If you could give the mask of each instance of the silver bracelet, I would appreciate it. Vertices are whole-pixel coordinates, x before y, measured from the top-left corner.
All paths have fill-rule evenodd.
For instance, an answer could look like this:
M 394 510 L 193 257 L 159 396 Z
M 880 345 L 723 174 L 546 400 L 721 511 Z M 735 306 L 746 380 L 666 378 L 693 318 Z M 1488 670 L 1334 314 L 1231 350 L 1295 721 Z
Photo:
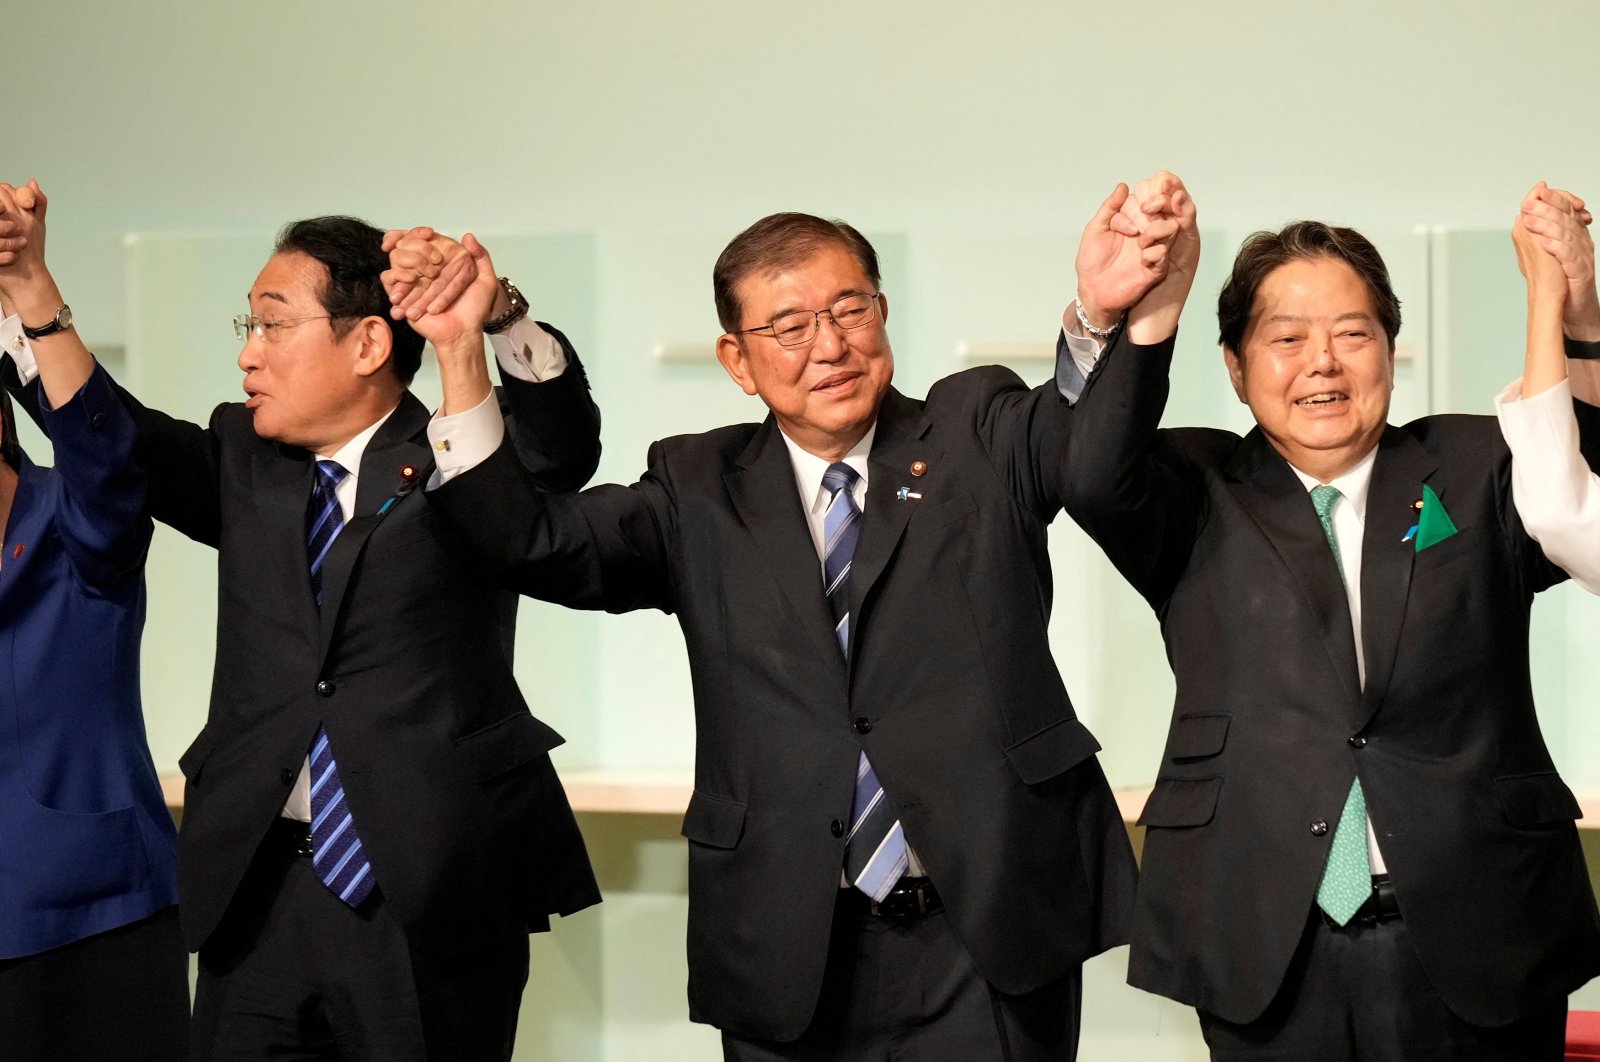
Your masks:
M 1079 296 L 1075 292 L 1074 303 L 1074 308 L 1079 322 L 1083 329 L 1093 337 L 1103 340 L 1109 339 L 1123 324 L 1126 316 L 1125 310 L 1113 324 L 1106 328 L 1100 328 L 1092 324 L 1087 318 L 1083 310 Z

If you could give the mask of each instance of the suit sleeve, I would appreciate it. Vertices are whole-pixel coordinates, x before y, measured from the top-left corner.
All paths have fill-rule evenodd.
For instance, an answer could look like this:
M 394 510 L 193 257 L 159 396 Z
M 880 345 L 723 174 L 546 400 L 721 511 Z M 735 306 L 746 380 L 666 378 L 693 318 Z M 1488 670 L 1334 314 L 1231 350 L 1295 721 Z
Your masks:
M 230 406 L 218 406 L 209 429 L 185 422 L 144 406 L 97 365 L 95 375 L 102 377 L 131 421 L 133 432 L 133 462 L 143 474 L 148 514 L 195 540 L 214 547 L 220 539 L 220 466 L 218 424 Z M 22 386 L 15 363 L 7 356 L 0 365 L 0 378 L 28 414 L 53 441 L 52 422 L 44 408 L 38 378 Z
M 1175 339 L 1150 347 L 1133 345 L 1119 334 L 1102 357 L 1074 409 L 1073 437 L 1065 460 L 1064 491 L 1066 511 L 1094 539 L 1125 578 L 1158 610 L 1171 593 L 1190 554 L 1201 517 L 1200 492 L 1173 453 L 1161 445 L 1158 427 L 1168 393 L 1168 375 Z
M 28 408 L 34 411 L 55 449 L 54 471 L 63 489 L 56 519 L 64 548 L 85 585 L 107 592 L 138 578 L 148 551 L 152 527 L 145 506 L 147 480 L 133 459 L 135 436 L 134 424 L 118 400 L 104 371 L 97 366 L 83 388 L 68 402 L 56 409 L 47 409 L 37 393 L 37 381 L 29 385 Z
M 634 486 L 602 485 L 576 494 L 545 492 L 506 439 L 490 457 L 425 494 L 471 549 L 507 586 L 524 595 L 570 607 L 618 613 L 648 608 L 675 610 L 668 560 L 673 532 L 671 489 L 659 443 L 651 448 L 650 471 Z
M 507 425 L 515 452 L 539 489 L 550 491 L 573 491 L 582 488 L 594 474 L 600 458 L 600 413 L 591 395 L 587 377 L 579 358 L 567 338 L 552 326 L 539 322 L 539 326 L 558 342 L 566 359 L 566 370 L 548 381 L 531 382 L 502 371 L 503 388 L 511 410 Z

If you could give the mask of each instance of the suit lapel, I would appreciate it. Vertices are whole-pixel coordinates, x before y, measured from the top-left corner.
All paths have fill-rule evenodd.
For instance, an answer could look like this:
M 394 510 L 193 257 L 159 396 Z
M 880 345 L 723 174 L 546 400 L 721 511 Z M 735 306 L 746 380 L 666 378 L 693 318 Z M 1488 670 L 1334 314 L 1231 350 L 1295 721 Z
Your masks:
M 258 524 L 261 563 L 277 568 L 276 576 L 264 579 L 263 584 L 284 586 L 291 611 L 309 641 L 314 641 L 319 619 L 310 584 L 306 518 L 314 476 L 312 457 L 306 450 L 268 442 L 252 451 L 253 478 L 250 492 Z
M 852 637 L 852 656 L 869 621 L 872 593 L 901 539 L 910 518 L 920 504 L 933 504 L 899 499 L 899 488 L 914 483 L 909 469 L 914 461 L 922 460 L 928 468 L 938 469 L 942 453 L 929 452 L 925 437 L 931 426 L 920 405 L 890 389 L 881 407 L 869 462 L 868 489 L 861 534 L 850 569 L 852 628 L 858 634 Z
M 1414 504 L 1421 496 L 1422 483 L 1438 468 L 1435 460 L 1410 434 L 1390 426 L 1381 439 L 1368 496 L 1363 537 L 1361 591 L 1366 682 L 1356 728 L 1364 727 L 1382 705 L 1396 660 L 1398 641 L 1407 603 L 1415 554 L 1415 543 L 1402 540 L 1418 519 Z M 1443 500 L 1444 490 L 1440 484 L 1433 487 Z
M 401 505 L 420 503 L 409 495 L 415 494 L 432 470 L 431 452 L 419 439 L 430 417 L 425 407 L 407 391 L 395 410 L 377 431 L 363 452 L 357 483 L 357 495 L 353 515 L 330 547 L 322 567 L 323 597 L 320 613 L 319 657 L 325 659 L 357 564 L 374 529 Z M 401 471 L 410 465 L 415 474 L 408 480 Z
M 1355 714 L 1360 703 L 1361 692 L 1349 603 L 1331 549 L 1305 488 L 1284 459 L 1271 446 L 1259 429 L 1254 429 L 1241 444 L 1228 472 L 1235 496 L 1293 576 L 1308 604 L 1321 638 L 1346 695 L 1350 714 Z
M 770 415 L 757 431 L 724 480 L 734 510 L 757 543 L 777 584 L 817 649 L 818 657 L 843 671 L 844 664 L 823 590 L 821 565 L 801 507 L 792 461 L 774 419 Z

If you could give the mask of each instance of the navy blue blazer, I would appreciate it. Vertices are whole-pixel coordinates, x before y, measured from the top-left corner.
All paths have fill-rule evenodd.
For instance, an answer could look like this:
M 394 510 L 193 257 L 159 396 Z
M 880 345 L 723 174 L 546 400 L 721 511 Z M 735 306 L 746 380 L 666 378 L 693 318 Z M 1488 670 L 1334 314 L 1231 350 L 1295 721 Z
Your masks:
M 0 859 L 0 959 L 31 955 L 147 917 L 176 902 L 175 831 L 147 745 L 139 696 L 140 639 L 145 616 L 143 568 L 153 526 L 145 511 L 145 477 L 133 464 L 134 425 L 98 367 L 81 392 L 58 410 L 42 412 L 56 451 L 56 468 L 39 468 L 23 456 L 0 561 L 0 827 L 6 852 Z

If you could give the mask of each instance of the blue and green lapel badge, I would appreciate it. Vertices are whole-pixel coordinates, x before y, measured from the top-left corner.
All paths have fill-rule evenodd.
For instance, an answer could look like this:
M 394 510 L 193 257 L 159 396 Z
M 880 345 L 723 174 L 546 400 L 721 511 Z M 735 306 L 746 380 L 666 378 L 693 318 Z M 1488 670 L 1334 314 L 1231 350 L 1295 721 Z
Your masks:
M 1422 488 L 1422 499 L 1416 504 L 1420 511 L 1417 524 L 1410 528 L 1402 542 L 1413 542 L 1418 553 L 1458 533 L 1458 529 L 1443 506 L 1442 502 L 1432 488 L 1425 484 Z

